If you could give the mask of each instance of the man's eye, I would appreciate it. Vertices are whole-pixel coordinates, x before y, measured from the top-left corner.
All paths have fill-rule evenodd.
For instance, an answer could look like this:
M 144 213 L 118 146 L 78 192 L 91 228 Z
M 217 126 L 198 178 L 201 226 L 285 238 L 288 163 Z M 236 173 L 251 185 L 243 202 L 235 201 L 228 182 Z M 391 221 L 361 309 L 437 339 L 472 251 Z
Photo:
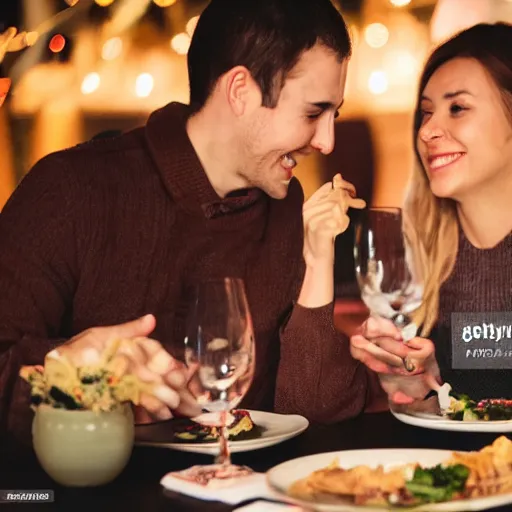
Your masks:
M 306 116 L 310 119 L 316 119 L 320 117 L 322 113 L 323 112 L 319 112 L 314 114 L 309 114 Z

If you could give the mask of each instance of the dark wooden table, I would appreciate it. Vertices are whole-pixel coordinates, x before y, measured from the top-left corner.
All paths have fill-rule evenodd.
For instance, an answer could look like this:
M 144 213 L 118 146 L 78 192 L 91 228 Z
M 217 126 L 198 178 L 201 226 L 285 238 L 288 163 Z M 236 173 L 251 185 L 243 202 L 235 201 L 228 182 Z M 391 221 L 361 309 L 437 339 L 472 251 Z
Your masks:
M 159 484 L 161 477 L 169 471 L 182 469 L 197 464 L 212 463 L 212 457 L 157 448 L 135 447 L 130 463 L 121 475 L 111 484 L 99 488 L 81 489 L 65 488 L 54 483 L 40 468 L 34 455 L 27 450 L 13 444 L 4 447 L 0 457 L 0 489 L 54 489 L 55 501 L 52 505 L 32 504 L 0 506 L 2 511 L 10 508 L 23 511 L 46 509 L 72 511 L 76 509 L 94 512 L 106 510 L 110 512 L 120 511 L 169 511 L 228 512 L 235 507 L 213 502 L 203 502 L 187 497 L 165 492 Z M 348 449 L 391 448 L 430 448 L 456 450 L 477 450 L 492 442 L 499 434 L 484 434 L 435 431 L 409 426 L 401 423 L 388 413 L 379 413 L 365 415 L 342 423 L 330 425 L 312 425 L 302 435 L 273 447 L 233 455 L 233 462 L 247 465 L 258 471 L 264 471 L 284 461 L 301 456 L 324 452 Z M 492 510 L 504 512 L 512 507 L 500 507 Z

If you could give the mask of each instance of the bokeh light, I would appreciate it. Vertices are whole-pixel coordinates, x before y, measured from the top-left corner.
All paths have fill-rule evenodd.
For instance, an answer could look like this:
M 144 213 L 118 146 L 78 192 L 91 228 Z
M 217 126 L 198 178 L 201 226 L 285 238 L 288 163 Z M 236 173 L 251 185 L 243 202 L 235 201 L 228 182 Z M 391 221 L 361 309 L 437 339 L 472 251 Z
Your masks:
M 187 22 L 186 27 L 186 31 L 189 36 L 192 37 L 196 27 L 199 20 L 199 16 L 194 16 Z
M 407 5 L 412 1 L 410 0 L 390 0 L 390 2 L 393 6 L 398 7 L 402 7 Z
M 383 71 L 373 71 L 370 75 L 368 82 L 368 87 L 371 93 L 375 95 L 380 95 L 387 91 L 388 87 L 388 79 L 386 75 Z
M 153 89 L 154 85 L 154 80 L 151 74 L 147 73 L 142 73 L 137 77 L 135 87 L 135 92 L 137 96 L 141 98 L 148 97 L 151 93 Z
M 387 28 L 384 24 L 380 23 L 372 23 L 365 28 L 364 35 L 365 40 L 370 47 L 375 48 L 379 48 L 383 46 L 388 42 L 389 36 L 389 32 Z
M 64 36 L 60 34 L 55 34 L 51 39 L 49 43 L 49 48 L 53 53 L 57 53 L 61 52 L 64 48 L 66 43 Z
M 173 37 L 171 41 L 171 46 L 177 54 L 183 55 L 187 54 L 190 46 L 191 40 L 190 36 L 186 33 L 180 33 Z
M 156 5 L 163 8 L 168 7 L 176 3 L 177 0 L 153 0 Z
M 120 37 L 114 37 L 107 40 L 104 44 L 102 48 L 102 58 L 105 60 L 112 60 L 116 59 L 120 55 L 122 51 L 123 45 L 122 41 Z
M 102 7 L 106 7 L 110 5 L 115 1 L 113 0 L 95 0 L 96 4 Z
M 100 78 L 99 74 L 95 72 L 92 72 L 85 76 L 81 86 L 81 92 L 85 95 L 90 94 L 97 90 L 100 84 Z

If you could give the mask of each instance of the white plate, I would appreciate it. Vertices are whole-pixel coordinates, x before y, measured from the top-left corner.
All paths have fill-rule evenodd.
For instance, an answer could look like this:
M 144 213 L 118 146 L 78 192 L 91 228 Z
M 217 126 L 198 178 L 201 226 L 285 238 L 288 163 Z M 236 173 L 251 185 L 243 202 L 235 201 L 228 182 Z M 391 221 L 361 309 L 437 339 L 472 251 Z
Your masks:
M 242 452 L 255 450 L 271 446 L 280 443 L 296 436 L 303 432 L 308 427 L 309 423 L 307 419 L 298 415 L 284 415 L 267 412 L 248 410 L 255 424 L 260 426 L 265 429 L 261 436 L 255 439 L 235 441 L 230 441 L 229 446 L 232 453 Z M 136 441 L 135 445 L 146 446 L 152 446 L 168 448 L 182 451 L 213 455 L 217 455 L 219 448 L 219 443 L 174 443 L 143 441 Z
M 380 465 L 389 468 L 398 465 L 417 462 L 427 467 L 434 466 L 450 458 L 453 452 L 446 450 L 405 449 L 373 449 L 369 450 L 356 450 L 325 453 L 303 457 L 285 462 L 271 469 L 267 474 L 267 481 L 271 488 L 280 495 L 287 495 L 287 489 L 296 481 L 307 476 L 314 471 L 327 467 L 337 458 L 341 467 L 347 469 L 360 465 L 366 465 L 373 467 Z M 486 510 L 490 508 L 512 503 L 512 493 L 482 498 L 423 505 L 400 510 L 419 512 L 450 512 Z M 383 508 L 359 506 L 352 505 L 349 500 L 339 499 L 336 504 L 330 504 L 317 501 L 313 503 L 293 499 L 287 496 L 287 499 L 305 507 L 312 507 L 316 510 L 330 512 L 360 511 L 371 512 L 382 512 Z
M 507 433 L 512 432 L 512 420 L 494 421 L 460 421 L 452 420 L 431 414 L 419 413 L 399 413 L 391 410 L 392 414 L 400 421 L 407 424 L 420 427 L 437 430 L 471 432 L 502 433 Z

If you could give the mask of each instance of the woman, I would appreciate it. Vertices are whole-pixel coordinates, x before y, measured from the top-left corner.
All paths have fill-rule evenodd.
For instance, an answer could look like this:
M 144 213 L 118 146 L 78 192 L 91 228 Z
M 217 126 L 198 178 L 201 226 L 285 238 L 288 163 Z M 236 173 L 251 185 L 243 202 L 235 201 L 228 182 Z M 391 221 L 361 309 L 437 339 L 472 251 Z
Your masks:
M 512 396 L 512 340 L 498 339 L 497 327 L 512 322 L 510 318 L 501 320 L 488 313 L 512 312 L 512 25 L 499 23 L 494 25 L 480 24 L 462 32 L 436 49 L 428 60 L 421 78 L 414 124 L 414 141 L 417 160 L 404 208 L 409 234 L 417 250 L 423 246 L 425 283 L 424 302 L 416 317 L 421 335 L 404 346 L 396 329 L 387 320 L 371 318 L 362 326 L 361 333 L 351 338 L 351 354 L 379 374 L 381 384 L 392 403 L 407 404 L 423 399 L 441 381 L 449 382 L 454 390 L 478 398 Z M 415 361 L 416 370 L 408 374 L 403 365 L 403 356 Z M 472 321 L 462 314 L 479 313 Z

